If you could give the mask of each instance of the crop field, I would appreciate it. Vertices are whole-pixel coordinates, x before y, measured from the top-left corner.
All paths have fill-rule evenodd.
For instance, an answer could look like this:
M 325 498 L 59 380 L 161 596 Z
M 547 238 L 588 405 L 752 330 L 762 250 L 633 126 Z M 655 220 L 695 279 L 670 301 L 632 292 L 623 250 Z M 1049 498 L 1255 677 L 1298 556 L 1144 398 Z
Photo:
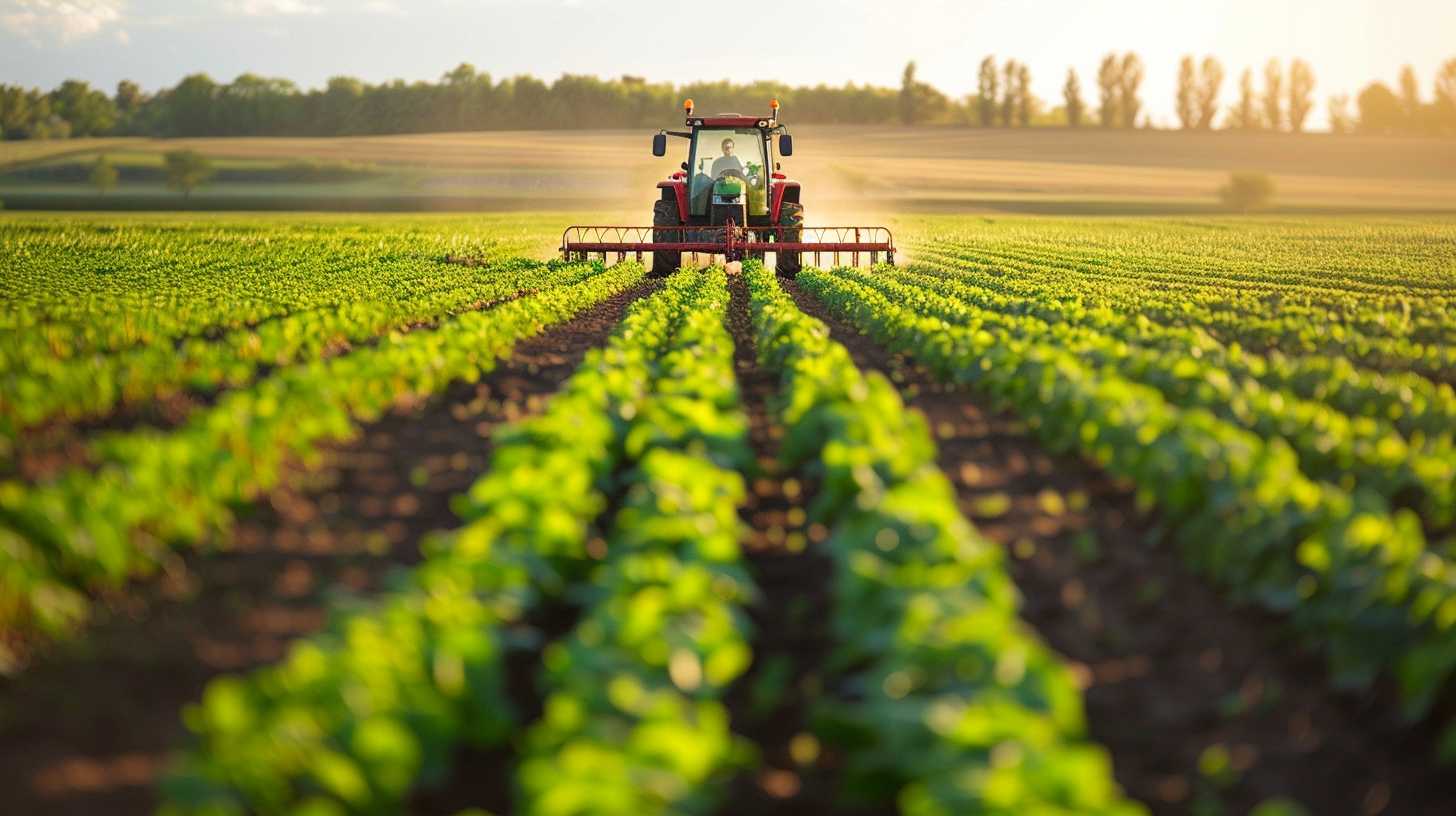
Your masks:
M 791 280 L 754 261 L 649 277 L 641 264 L 552 260 L 564 215 L 5 215 L 0 218 L 0 784 L 14 813 L 883 814 L 1450 814 L 1456 810 L 1456 223 L 1445 215 L 1102 217 L 903 215 L 895 221 L 900 266 L 804 269 Z

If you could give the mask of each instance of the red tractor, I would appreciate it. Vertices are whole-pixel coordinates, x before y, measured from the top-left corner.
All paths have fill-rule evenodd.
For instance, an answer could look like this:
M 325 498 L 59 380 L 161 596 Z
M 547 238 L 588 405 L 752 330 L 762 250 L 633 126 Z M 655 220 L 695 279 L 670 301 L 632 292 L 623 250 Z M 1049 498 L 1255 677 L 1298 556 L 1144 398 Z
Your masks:
M 652 253 L 652 274 L 662 277 L 680 267 L 683 253 L 723 255 L 728 262 L 774 254 L 777 273 L 792 277 L 800 268 L 803 253 L 812 253 L 817 264 L 820 254 L 848 253 L 856 266 L 863 259 L 893 263 L 895 250 L 889 230 L 881 227 L 804 227 L 800 184 L 781 173 L 773 152 L 776 135 L 779 155 L 792 156 L 792 137 L 777 120 L 778 100 L 772 100 L 767 118 L 732 113 L 701 117 L 694 115 L 692 99 L 684 103 L 686 131 L 660 131 L 653 137 L 653 156 L 666 156 L 669 135 L 689 140 L 688 158 L 675 173 L 657 184 L 661 196 L 654 206 L 652 227 L 598 226 L 570 226 L 563 235 L 562 251 L 565 258 L 584 258 L 593 253 L 616 253 L 620 261 L 630 251 L 640 260 L 644 251 Z

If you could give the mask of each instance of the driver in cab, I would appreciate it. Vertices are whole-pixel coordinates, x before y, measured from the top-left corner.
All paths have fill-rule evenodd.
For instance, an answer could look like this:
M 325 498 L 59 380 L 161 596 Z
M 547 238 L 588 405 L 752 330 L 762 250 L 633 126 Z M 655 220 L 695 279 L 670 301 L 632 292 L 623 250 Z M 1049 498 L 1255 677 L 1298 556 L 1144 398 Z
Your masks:
M 745 167 L 738 157 L 733 154 L 735 145 L 732 138 L 725 138 L 721 143 L 722 155 L 715 160 L 711 167 L 711 177 L 715 179 L 721 178 L 726 171 L 735 171 L 741 177 L 746 177 Z

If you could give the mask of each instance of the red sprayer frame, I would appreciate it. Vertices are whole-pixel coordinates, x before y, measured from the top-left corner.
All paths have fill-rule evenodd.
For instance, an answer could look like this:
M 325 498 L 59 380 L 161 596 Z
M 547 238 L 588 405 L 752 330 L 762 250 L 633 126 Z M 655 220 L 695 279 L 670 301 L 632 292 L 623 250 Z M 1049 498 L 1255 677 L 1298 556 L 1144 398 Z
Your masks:
M 821 254 L 832 254 L 838 266 L 840 253 L 848 253 L 855 267 L 866 254 L 871 265 L 884 261 L 893 265 L 895 250 L 892 233 L 884 227 L 827 227 L 737 226 L 731 222 L 718 226 L 671 226 L 649 227 L 614 226 L 570 226 L 563 232 L 561 250 L 563 259 L 585 260 L 593 254 L 599 254 L 604 262 L 608 253 L 615 253 L 620 262 L 631 252 L 639 262 L 644 252 L 664 251 L 725 256 L 726 261 L 741 260 L 749 254 L 791 251 L 812 255 L 812 265 L 819 266 Z M 797 240 L 785 240 L 785 231 L 798 231 Z

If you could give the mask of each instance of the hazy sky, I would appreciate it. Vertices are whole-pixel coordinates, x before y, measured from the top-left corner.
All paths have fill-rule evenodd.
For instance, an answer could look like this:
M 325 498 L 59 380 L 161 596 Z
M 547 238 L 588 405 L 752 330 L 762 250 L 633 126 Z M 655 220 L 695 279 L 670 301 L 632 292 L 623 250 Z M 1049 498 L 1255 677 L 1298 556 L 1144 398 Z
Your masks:
M 111 89 L 123 77 L 155 90 L 197 70 L 224 81 L 246 71 L 292 79 L 305 87 L 321 85 L 330 75 L 347 74 L 369 79 L 433 79 L 463 61 L 497 77 L 528 72 L 549 79 L 566 72 L 613 76 L 633 73 L 653 80 L 774 79 L 793 84 L 858 82 L 894 86 L 907 59 L 917 60 L 922 79 L 957 97 L 974 89 L 977 62 L 989 52 L 1029 64 L 1036 95 L 1055 104 L 1068 66 L 1077 68 L 1087 97 L 1095 96 L 1096 63 L 1107 50 L 1136 50 L 1148 65 L 1143 97 L 1156 122 L 1172 123 L 1177 62 L 1182 53 L 1216 54 L 1227 69 L 1222 103 L 1232 103 L 1239 71 L 1272 58 L 1303 57 L 1315 67 L 1318 123 L 1323 123 L 1326 96 L 1354 92 L 1374 78 L 1393 84 L 1402 63 L 1415 66 L 1426 96 L 1439 63 L 1456 55 L 1456 0 L 1044 0 L 1040 2 L 920 0 L 881 2 L 794 0 L 671 3 L 660 0 L 85 0 L 0 0 L 0 82 L 49 87 L 74 76 Z

